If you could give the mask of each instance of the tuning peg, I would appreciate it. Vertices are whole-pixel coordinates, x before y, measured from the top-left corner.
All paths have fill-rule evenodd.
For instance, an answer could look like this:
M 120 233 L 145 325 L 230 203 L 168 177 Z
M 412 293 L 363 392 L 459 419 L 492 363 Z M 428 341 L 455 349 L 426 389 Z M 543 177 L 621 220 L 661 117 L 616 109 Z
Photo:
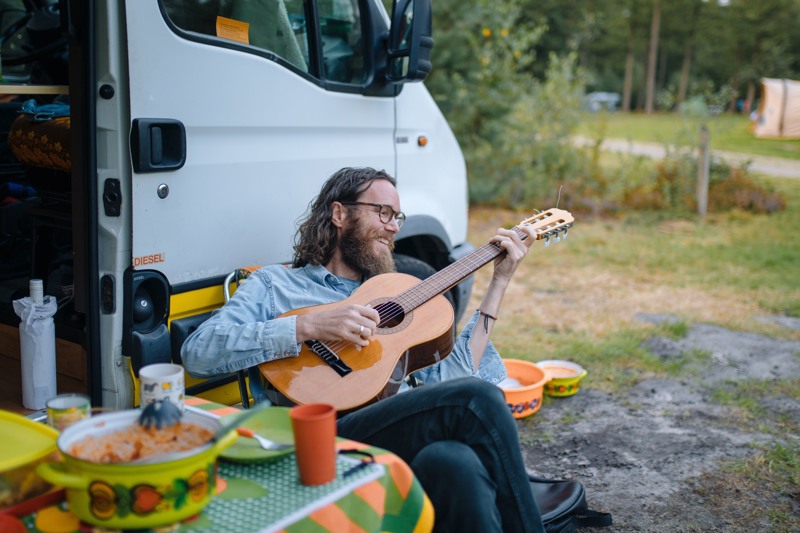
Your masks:
M 544 247 L 548 247 L 550 244 L 550 236 L 549 233 L 545 239 L 544 243 Z
M 566 239 L 568 236 L 568 228 L 565 228 L 563 232 L 562 239 Z

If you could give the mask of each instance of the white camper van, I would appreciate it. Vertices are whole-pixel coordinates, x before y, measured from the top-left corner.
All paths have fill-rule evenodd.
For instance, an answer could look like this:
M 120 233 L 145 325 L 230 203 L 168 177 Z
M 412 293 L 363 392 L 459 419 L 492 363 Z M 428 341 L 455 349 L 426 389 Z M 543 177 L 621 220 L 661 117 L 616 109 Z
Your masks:
M 0 206 L 3 254 L 0 266 L 0 408 L 20 409 L 18 318 L 11 309 L 12 300 L 26 296 L 30 278 L 45 280 L 45 293 L 59 298 L 56 317 L 58 390 L 85 392 L 95 405 L 124 409 L 138 404 L 136 378 L 141 365 L 178 360 L 181 342 L 223 299 L 223 281 L 239 267 L 290 262 L 296 222 L 327 177 L 344 165 L 383 168 L 396 177 L 407 219 L 395 243 L 399 270 L 424 277 L 473 251 L 467 240 L 467 179 L 463 157 L 454 135 L 422 82 L 430 69 L 431 0 L 395 0 L 391 18 L 380 0 L 22 0 L 2 3 L 3 121 L 2 185 L 7 201 Z M 211 382 L 187 381 L 187 392 L 231 404 L 240 400 L 235 375 Z M 460 318 L 472 286 L 470 277 L 447 293 Z

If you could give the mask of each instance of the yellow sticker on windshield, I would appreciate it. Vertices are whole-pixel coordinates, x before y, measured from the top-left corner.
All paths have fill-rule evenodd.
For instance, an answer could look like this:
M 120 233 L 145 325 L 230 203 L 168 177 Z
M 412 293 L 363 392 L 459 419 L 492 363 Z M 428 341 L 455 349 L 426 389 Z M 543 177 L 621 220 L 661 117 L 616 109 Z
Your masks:
M 235 41 L 245 44 L 249 44 L 249 23 L 244 22 L 220 16 L 217 16 L 216 23 L 216 33 L 218 37 Z

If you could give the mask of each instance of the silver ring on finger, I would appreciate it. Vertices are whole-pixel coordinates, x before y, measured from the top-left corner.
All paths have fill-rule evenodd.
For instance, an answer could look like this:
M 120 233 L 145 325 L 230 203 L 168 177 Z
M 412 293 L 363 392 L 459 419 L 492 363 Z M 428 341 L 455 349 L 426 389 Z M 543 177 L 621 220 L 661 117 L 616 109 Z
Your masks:
M 364 328 L 365 329 L 363 325 L 361 325 L 359 331 L 359 335 L 362 336 L 363 336 L 364 332 Z

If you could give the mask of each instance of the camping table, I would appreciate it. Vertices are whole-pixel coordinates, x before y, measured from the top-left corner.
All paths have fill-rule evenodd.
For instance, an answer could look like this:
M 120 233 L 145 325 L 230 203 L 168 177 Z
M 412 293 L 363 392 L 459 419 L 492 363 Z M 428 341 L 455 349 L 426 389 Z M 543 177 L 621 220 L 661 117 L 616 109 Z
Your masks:
M 223 531 L 234 533 L 289 533 L 354 531 L 400 533 L 430 532 L 433 525 L 433 507 L 409 466 L 398 457 L 385 450 L 348 440 L 338 439 L 337 446 L 341 449 L 356 449 L 372 453 L 376 462 L 344 479 L 340 474 L 352 466 L 353 462 L 341 456 L 338 460 L 336 481 L 317 487 L 305 487 L 297 480 L 295 456 L 290 454 L 270 462 L 252 463 L 233 463 L 220 460 L 218 464 L 218 493 L 199 515 L 176 526 L 158 530 L 183 533 L 209 533 Z M 46 533 L 64 532 L 64 520 L 77 519 L 66 510 L 66 505 L 62 503 L 21 518 L 30 533 Z M 239 410 L 190 396 L 185 403 L 223 417 Z M 74 532 L 98 531 L 82 524 Z M 60 528 L 49 528 L 47 515 L 51 524 Z M 51 517 L 66 513 L 55 520 Z

